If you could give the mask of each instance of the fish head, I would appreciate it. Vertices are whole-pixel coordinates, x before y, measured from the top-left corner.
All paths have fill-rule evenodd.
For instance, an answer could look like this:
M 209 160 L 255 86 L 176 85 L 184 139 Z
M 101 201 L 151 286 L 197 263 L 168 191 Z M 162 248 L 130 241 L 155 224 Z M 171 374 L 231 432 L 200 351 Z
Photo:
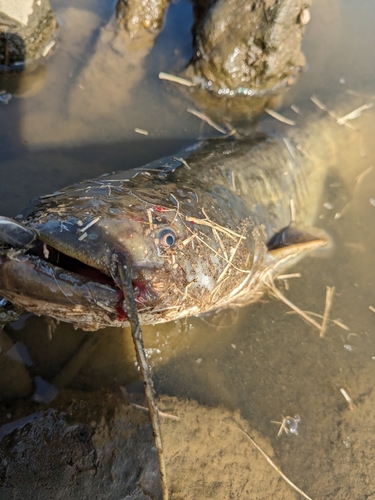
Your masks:
M 0 294 L 15 304 L 37 314 L 46 314 L 88 330 L 93 330 L 106 326 L 122 326 L 128 323 L 123 301 L 124 297 L 118 266 L 125 266 L 131 274 L 135 301 L 141 323 L 150 324 L 173 320 L 183 316 L 199 314 L 213 308 L 215 292 L 220 276 L 228 265 L 231 250 L 223 248 L 228 244 L 233 251 L 238 237 L 214 227 L 207 216 L 193 199 L 186 196 L 174 186 L 163 185 L 157 189 L 145 186 L 143 190 L 129 192 L 121 189 L 115 197 L 98 192 L 92 197 L 82 196 L 80 187 L 40 199 L 21 215 L 16 223 L 35 233 L 35 237 L 26 236 L 33 242 L 23 251 L 13 247 L 2 253 L 0 267 Z M 233 260 L 233 265 L 244 266 L 237 256 Z M 22 228 L 15 234 L 23 234 Z

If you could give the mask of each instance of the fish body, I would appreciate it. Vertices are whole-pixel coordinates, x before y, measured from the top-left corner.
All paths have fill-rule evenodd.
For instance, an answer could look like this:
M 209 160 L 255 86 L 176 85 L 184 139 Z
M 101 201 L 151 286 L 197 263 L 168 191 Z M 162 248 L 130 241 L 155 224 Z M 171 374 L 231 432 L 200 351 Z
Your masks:
M 104 176 L 74 185 L 35 200 L 16 219 L 15 223 L 36 235 L 25 248 L 5 248 L 0 257 L 0 294 L 17 306 L 38 314 L 45 314 L 88 330 L 129 324 L 123 308 L 123 298 L 117 266 L 123 262 L 130 265 L 134 292 L 140 322 L 144 324 L 159 323 L 226 307 L 244 305 L 255 301 L 263 292 L 267 281 L 313 248 L 328 244 L 325 234 L 308 229 L 314 220 L 325 177 L 327 161 L 335 156 L 329 134 L 321 134 L 317 148 L 309 131 L 294 131 L 285 138 L 272 137 L 264 134 L 241 140 L 213 140 L 200 143 L 175 156 L 162 159 L 135 170 Z

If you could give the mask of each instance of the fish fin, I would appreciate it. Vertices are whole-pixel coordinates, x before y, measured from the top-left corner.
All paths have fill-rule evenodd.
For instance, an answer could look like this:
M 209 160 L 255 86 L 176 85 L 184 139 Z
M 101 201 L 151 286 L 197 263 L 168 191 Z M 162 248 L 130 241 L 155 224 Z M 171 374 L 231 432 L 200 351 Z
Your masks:
M 277 261 L 281 261 L 288 260 L 319 248 L 330 246 L 331 240 L 325 231 L 317 228 L 308 228 L 297 225 L 294 221 L 271 237 L 267 244 L 268 253 Z

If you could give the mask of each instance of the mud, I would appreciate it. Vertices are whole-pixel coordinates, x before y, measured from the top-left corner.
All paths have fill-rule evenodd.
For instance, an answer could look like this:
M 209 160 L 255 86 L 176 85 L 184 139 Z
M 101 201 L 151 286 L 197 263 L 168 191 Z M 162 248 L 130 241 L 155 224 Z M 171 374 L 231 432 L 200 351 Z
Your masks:
M 158 484 L 157 459 L 147 412 L 125 403 L 121 396 L 103 392 L 90 394 L 74 391 L 63 391 L 49 409 L 29 406 L 22 409 L 26 416 L 21 417 L 19 408 L 12 416 L 12 422 L 0 427 L 0 498 L 5 499 L 20 499 L 38 500 L 54 498 L 106 499 L 121 498 L 140 500 L 159 497 Z M 232 412 L 219 408 L 205 408 L 192 401 L 181 401 L 176 398 L 162 398 L 158 405 L 167 413 L 161 416 L 169 484 L 170 498 L 175 500 L 231 498 L 235 499 L 270 498 L 285 500 L 296 498 L 293 491 L 270 466 L 264 457 L 254 447 L 240 429 L 244 429 L 274 461 L 272 446 L 260 434 L 253 430 L 238 412 Z

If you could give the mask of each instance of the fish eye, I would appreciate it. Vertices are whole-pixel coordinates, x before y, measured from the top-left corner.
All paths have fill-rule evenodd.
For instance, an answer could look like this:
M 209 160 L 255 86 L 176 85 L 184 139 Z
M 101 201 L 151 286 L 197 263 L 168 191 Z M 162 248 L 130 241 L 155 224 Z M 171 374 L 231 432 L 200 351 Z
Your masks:
M 166 249 L 171 248 L 175 246 L 177 239 L 177 237 L 173 230 L 169 229 L 170 228 L 166 228 L 159 231 L 157 238 L 159 241 L 159 246 Z

